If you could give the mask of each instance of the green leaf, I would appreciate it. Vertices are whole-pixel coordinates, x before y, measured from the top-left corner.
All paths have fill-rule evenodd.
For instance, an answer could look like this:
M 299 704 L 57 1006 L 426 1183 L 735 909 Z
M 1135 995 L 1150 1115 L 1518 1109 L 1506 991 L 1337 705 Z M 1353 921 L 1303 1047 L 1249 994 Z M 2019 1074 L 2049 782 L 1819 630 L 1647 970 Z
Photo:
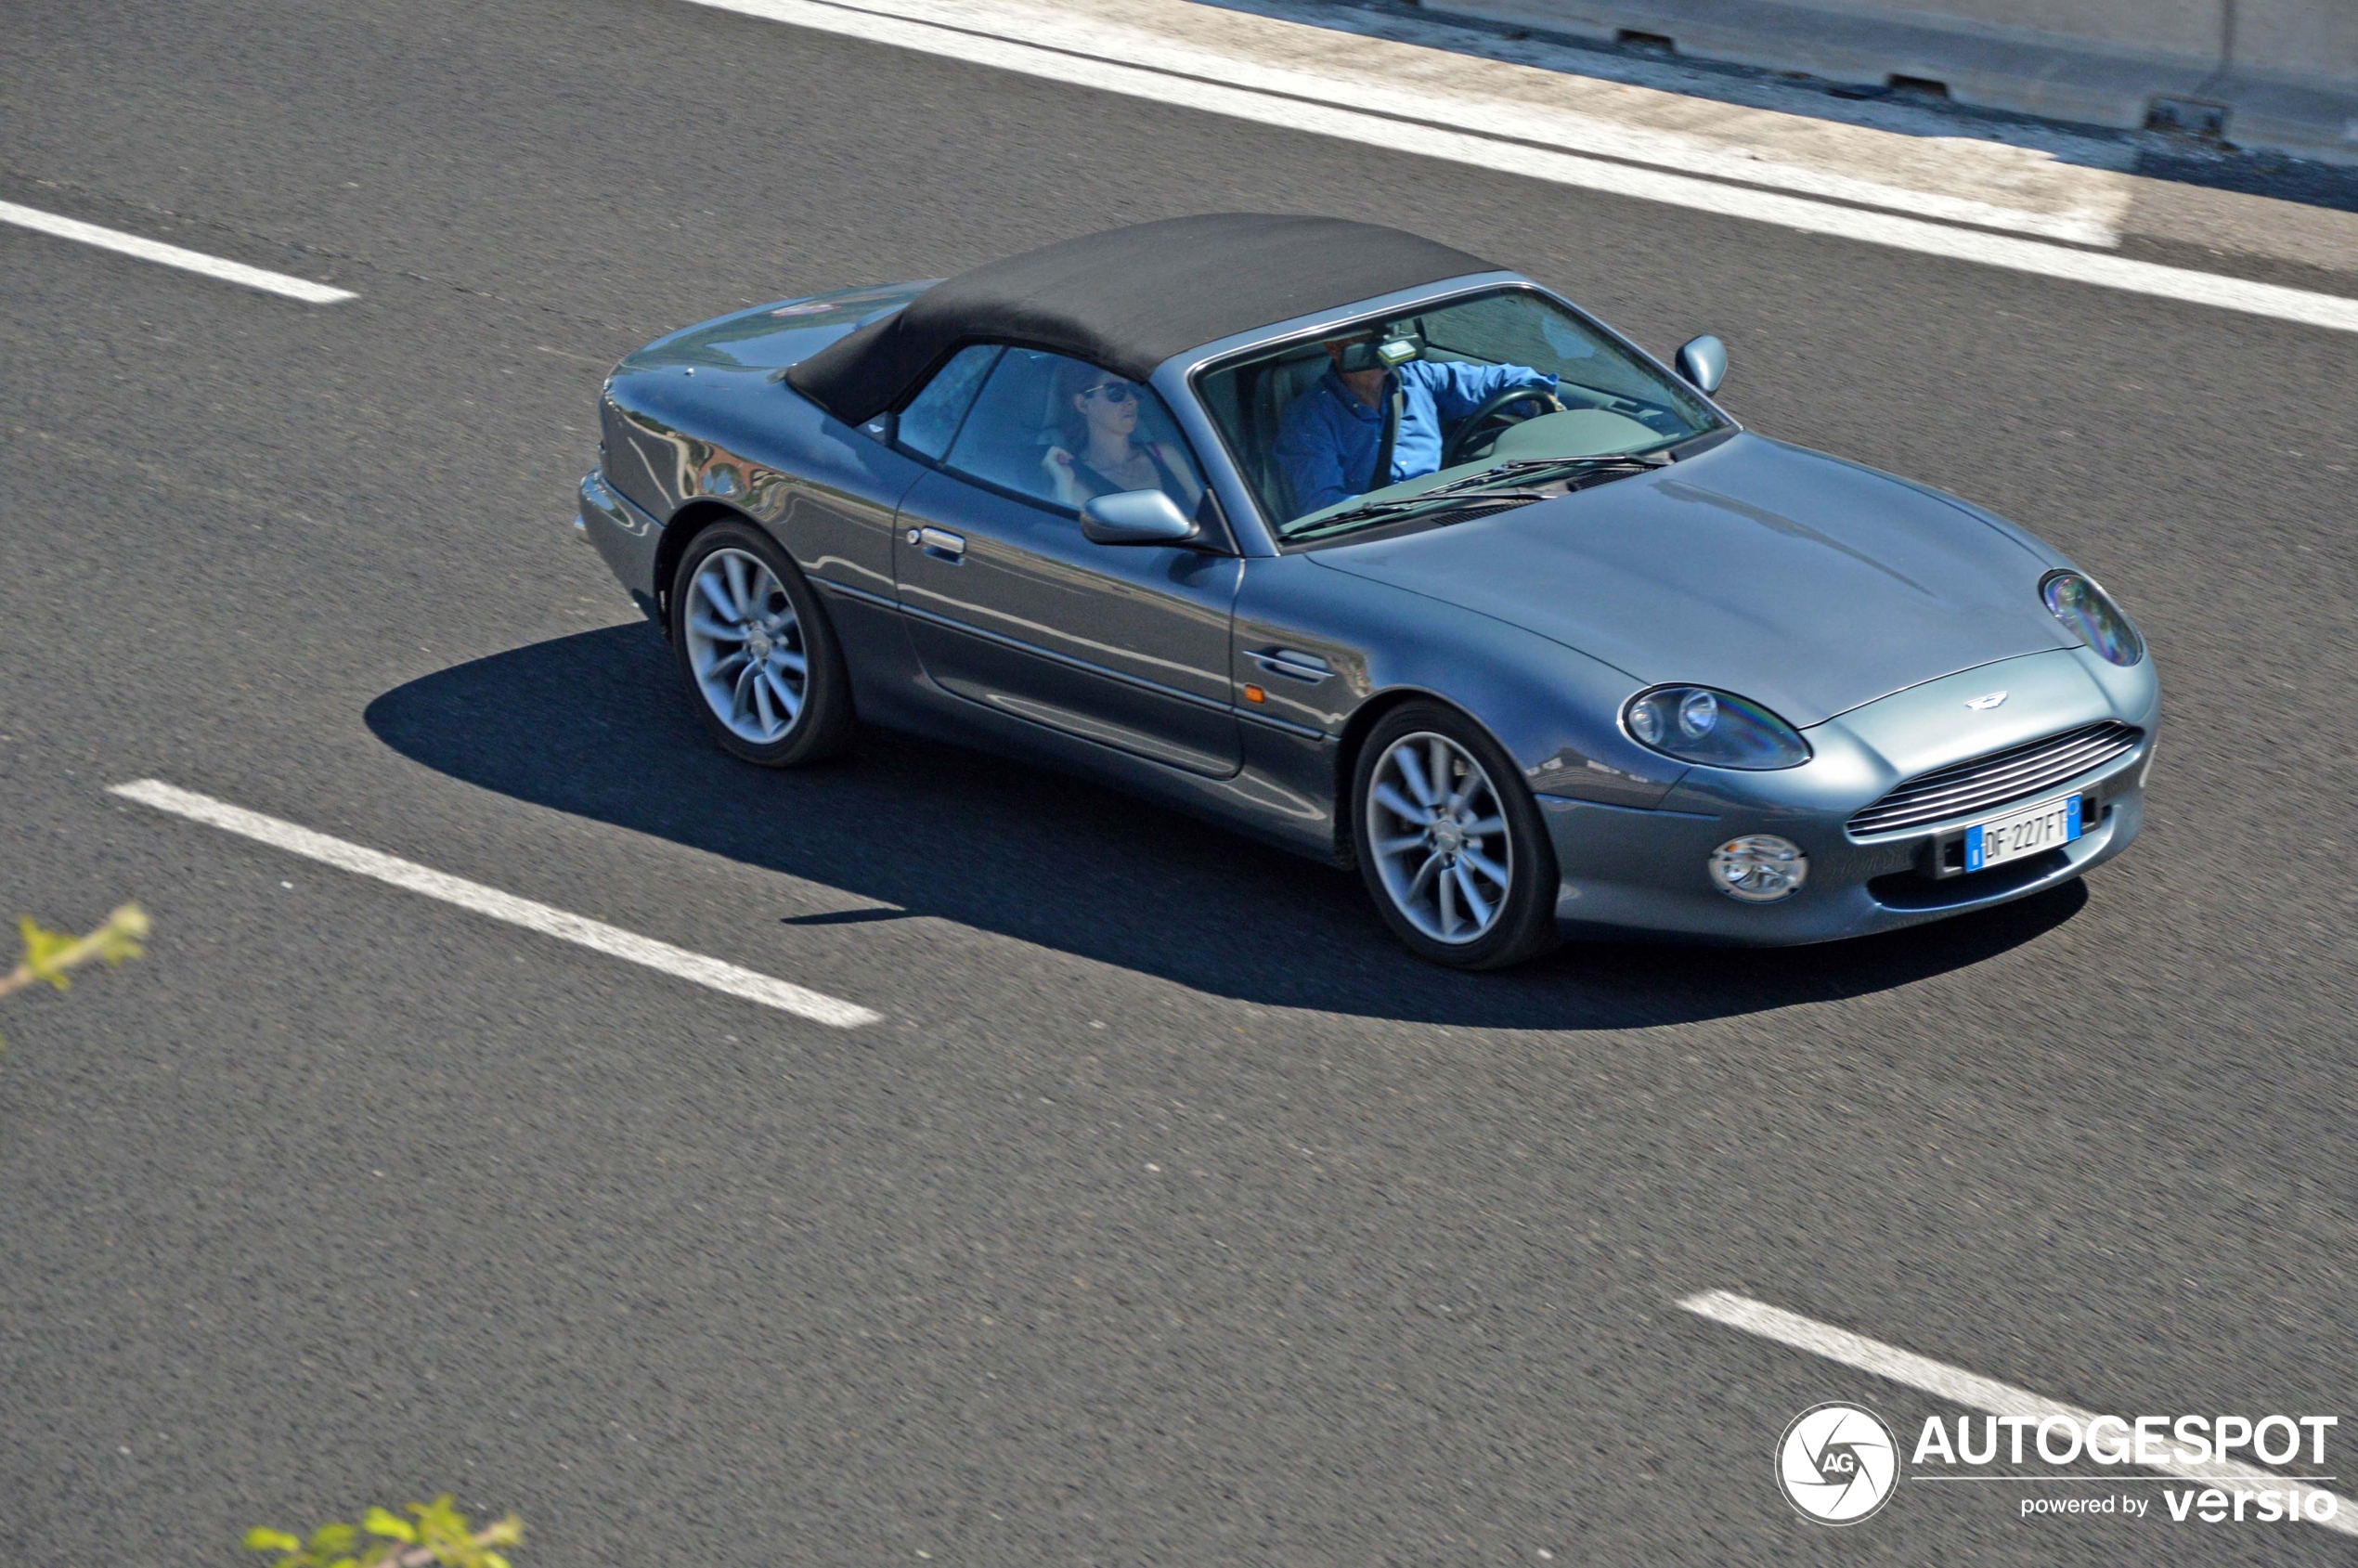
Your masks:
M 19 923 L 24 952 L 24 965 L 35 978 L 45 980 L 60 991 L 69 989 L 71 982 L 63 971 L 54 964 L 58 956 L 73 944 L 74 939 L 64 933 L 46 930 L 30 916 L 23 916 Z
M 363 1527 L 371 1533 L 413 1544 L 418 1540 L 417 1531 L 412 1525 L 381 1507 L 371 1507 L 362 1520 Z
M 136 903 L 127 903 L 111 912 L 106 923 L 93 936 L 98 945 L 98 954 L 110 965 L 118 965 L 126 960 L 142 954 L 141 941 L 150 933 L 150 922 L 143 910 Z
M 248 1550 L 266 1551 L 294 1552 L 301 1549 L 303 1544 L 299 1538 L 286 1532 L 266 1527 L 257 1526 L 248 1530 L 243 1539 L 243 1545 Z
M 354 1545 L 357 1537 L 357 1532 L 348 1523 L 335 1523 L 321 1526 L 312 1534 L 309 1545 L 312 1551 L 323 1558 L 346 1551 Z

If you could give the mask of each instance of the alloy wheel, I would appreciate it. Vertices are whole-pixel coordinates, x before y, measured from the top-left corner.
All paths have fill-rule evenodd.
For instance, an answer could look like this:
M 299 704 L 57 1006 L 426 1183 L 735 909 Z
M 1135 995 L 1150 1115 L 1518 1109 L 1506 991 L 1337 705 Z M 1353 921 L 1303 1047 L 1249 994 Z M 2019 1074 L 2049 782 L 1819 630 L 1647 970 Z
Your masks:
M 1514 868 L 1511 835 L 1495 784 L 1475 756 L 1447 737 L 1429 731 L 1404 734 L 1386 748 L 1375 765 L 1367 801 L 1367 843 L 1383 888 L 1397 912 L 1424 936 L 1454 946 L 1478 940 L 1496 926 L 1509 900 Z
M 746 551 L 725 547 L 713 552 L 696 566 L 681 624 L 693 681 L 714 715 L 733 735 L 760 745 L 778 742 L 795 726 L 808 694 L 809 659 L 802 628 L 782 582 L 767 564 Z

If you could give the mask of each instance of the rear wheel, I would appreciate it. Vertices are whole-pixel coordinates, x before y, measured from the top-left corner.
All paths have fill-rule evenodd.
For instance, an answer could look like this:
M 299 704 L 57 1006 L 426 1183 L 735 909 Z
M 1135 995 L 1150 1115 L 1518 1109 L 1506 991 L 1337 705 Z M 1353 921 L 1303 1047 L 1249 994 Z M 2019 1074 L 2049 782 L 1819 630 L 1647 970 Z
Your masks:
M 764 532 L 746 523 L 724 521 L 693 538 L 675 573 L 670 594 L 670 633 L 679 669 L 698 710 L 723 748 L 745 760 L 771 767 L 797 767 L 838 752 L 849 738 L 853 713 L 847 675 L 836 639 L 815 595 L 785 552 Z
M 1431 962 L 1469 969 L 1496 968 L 1521 962 L 1554 945 L 1558 867 L 1535 804 L 1504 751 L 1478 726 L 1448 706 L 1422 702 L 1405 705 L 1381 718 L 1361 749 L 1353 795 L 1359 864 L 1379 912 L 1404 944 Z

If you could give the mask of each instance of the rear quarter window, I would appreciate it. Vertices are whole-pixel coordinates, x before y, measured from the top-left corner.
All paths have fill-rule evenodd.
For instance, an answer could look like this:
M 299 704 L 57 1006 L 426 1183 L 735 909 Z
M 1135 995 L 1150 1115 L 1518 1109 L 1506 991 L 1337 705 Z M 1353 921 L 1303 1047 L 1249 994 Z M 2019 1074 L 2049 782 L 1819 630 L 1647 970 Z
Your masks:
M 927 458 L 939 460 L 946 455 L 983 382 L 1002 350 L 994 345 L 972 345 L 958 352 L 939 370 L 900 416 L 896 435 L 900 444 Z

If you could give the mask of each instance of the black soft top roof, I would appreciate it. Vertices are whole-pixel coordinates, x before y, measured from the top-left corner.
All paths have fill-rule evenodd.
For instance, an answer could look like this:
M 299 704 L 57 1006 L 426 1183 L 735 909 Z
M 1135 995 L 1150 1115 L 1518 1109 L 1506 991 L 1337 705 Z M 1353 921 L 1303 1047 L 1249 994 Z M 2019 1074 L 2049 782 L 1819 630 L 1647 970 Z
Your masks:
M 972 339 L 1013 342 L 1072 356 L 1140 382 L 1173 355 L 1259 326 L 1457 276 L 1496 270 L 1491 263 L 1420 237 L 1379 226 L 1334 218 L 1220 213 L 1169 219 L 1084 236 L 978 267 L 936 285 L 894 315 L 860 329 L 790 369 L 787 381 L 847 423 L 862 423 L 893 406 L 956 344 Z

